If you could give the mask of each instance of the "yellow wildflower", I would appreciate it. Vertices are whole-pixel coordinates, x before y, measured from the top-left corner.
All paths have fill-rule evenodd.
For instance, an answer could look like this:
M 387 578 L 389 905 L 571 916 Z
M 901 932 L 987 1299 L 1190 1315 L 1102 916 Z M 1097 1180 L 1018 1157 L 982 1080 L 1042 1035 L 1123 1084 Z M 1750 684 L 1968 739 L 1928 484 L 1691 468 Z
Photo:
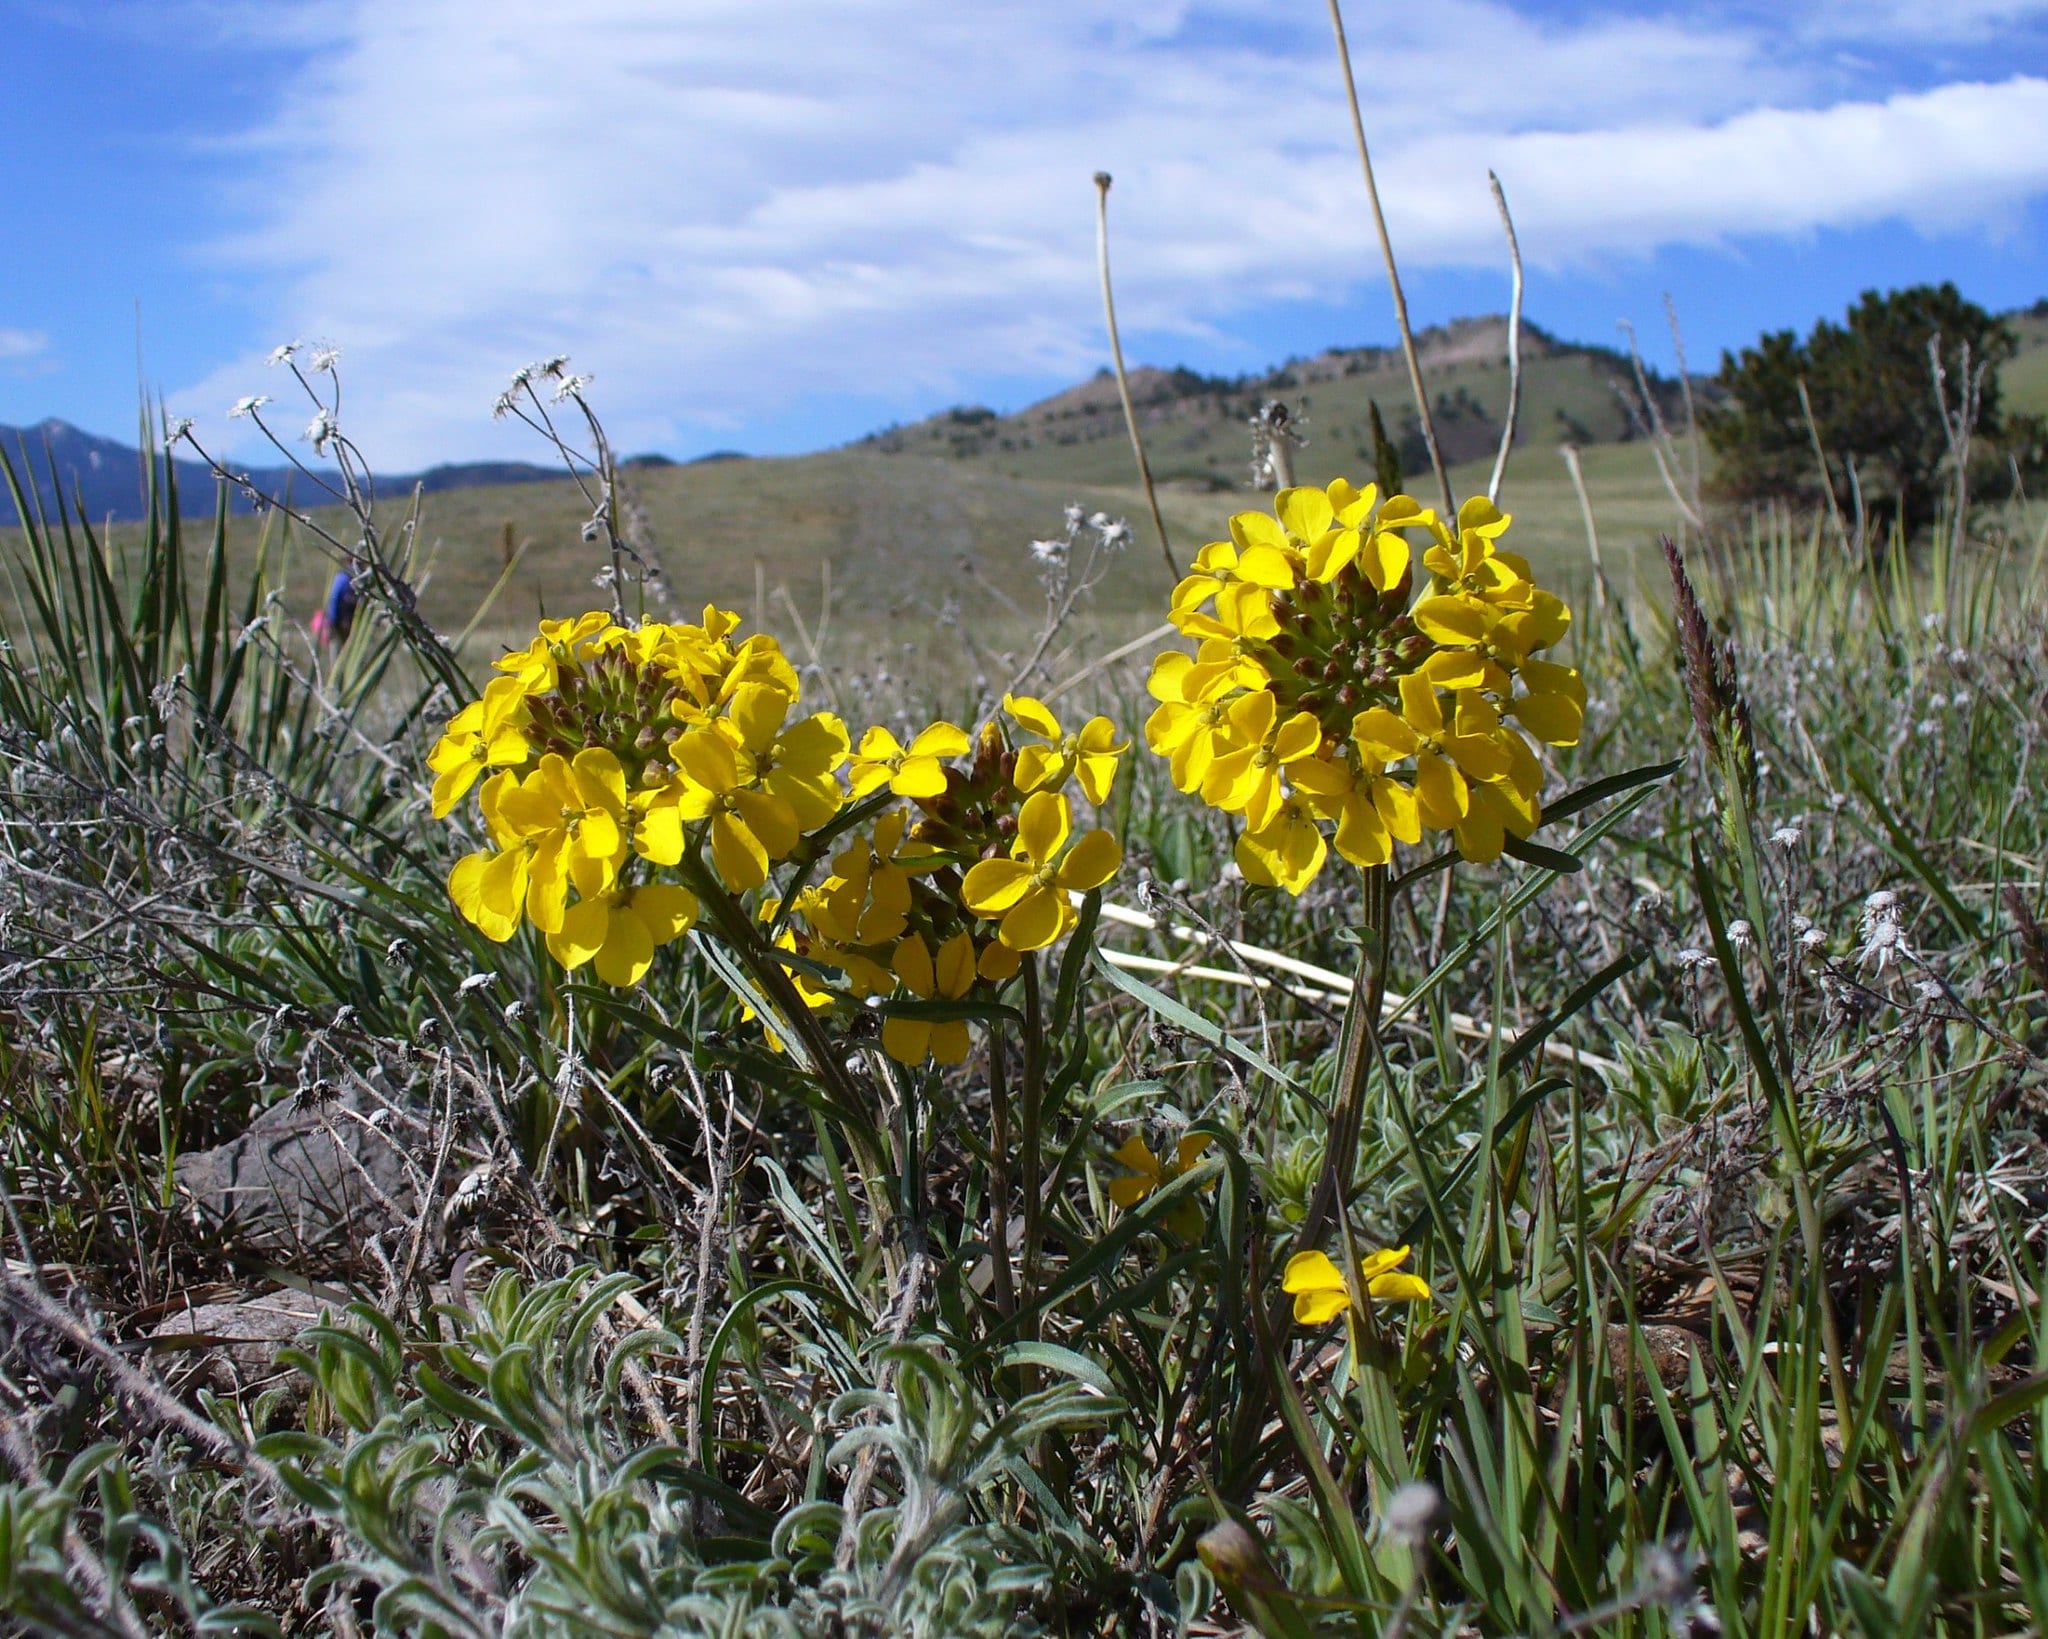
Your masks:
M 1281 774 L 1288 765 L 1313 754 L 1321 743 L 1321 730 L 1314 716 L 1300 711 L 1280 721 L 1278 701 L 1270 691 L 1260 690 L 1240 696 L 1228 709 L 1226 728 L 1229 743 L 1219 745 L 1200 788 L 1205 801 L 1226 812 L 1241 813 L 1251 829 L 1261 829 L 1271 821 L 1281 802 Z
M 1300 795 L 1292 795 L 1281 801 L 1264 825 L 1254 828 L 1248 826 L 1237 840 L 1234 857 L 1245 879 L 1259 886 L 1280 887 L 1297 897 L 1320 871 L 1327 857 L 1327 845 L 1320 830 L 1315 812 Z
M 1155 753 L 1169 759 L 1171 777 L 1178 789 L 1191 793 L 1202 786 L 1220 745 L 1229 735 L 1229 711 L 1236 690 L 1263 685 L 1268 679 L 1250 663 L 1233 656 L 1223 661 L 1200 661 L 1182 651 L 1169 651 L 1157 657 L 1147 690 L 1162 703 L 1148 717 L 1145 730 L 1148 744 Z
M 1111 1200 L 1122 1210 L 1128 1210 L 1193 1167 L 1213 1141 L 1209 1134 L 1186 1134 L 1179 1140 L 1170 1160 L 1155 1155 L 1141 1134 L 1133 1134 L 1110 1157 L 1128 1170 L 1126 1175 L 1109 1180 L 1106 1190 Z M 1167 1216 L 1167 1225 L 1183 1239 L 1190 1240 L 1200 1234 L 1201 1218 L 1199 1207 L 1190 1199 Z
M 963 929 L 943 944 L 935 957 L 921 934 L 911 933 L 898 944 L 893 961 L 894 973 L 912 997 L 927 1001 L 965 998 L 976 979 L 973 937 Z M 966 1019 L 938 1020 L 891 1013 L 883 1021 L 882 1044 L 889 1056 L 908 1065 L 919 1065 L 928 1057 L 942 1064 L 964 1063 L 971 1048 Z
M 651 966 L 655 951 L 687 932 L 697 919 L 700 904 L 686 888 L 669 884 L 639 884 L 587 897 L 568 907 L 557 930 L 548 935 L 548 949 L 564 968 L 572 971 L 589 961 L 604 982 L 621 988 L 637 985 Z
M 517 678 L 522 689 L 529 695 L 544 694 L 558 687 L 561 665 L 578 663 L 602 650 L 607 632 L 615 629 L 608 614 L 594 610 L 575 618 L 540 622 L 537 638 L 525 649 L 508 653 L 493 663 L 496 668 Z
M 1069 844 L 1072 820 L 1067 800 L 1061 793 L 1041 791 L 1026 799 L 1019 813 L 1018 832 L 1009 857 L 981 860 L 968 871 L 960 889 L 963 904 L 979 918 L 998 922 L 1000 943 L 1018 952 L 1050 945 L 1070 929 L 1077 918 L 1068 894 L 1098 887 L 1114 875 L 1122 856 L 1117 840 L 1106 830 L 1093 830 Z
M 947 787 L 942 759 L 961 756 L 969 750 L 970 740 L 964 729 L 942 720 L 920 731 L 905 748 L 887 728 L 878 725 L 866 730 L 855 752 L 848 772 L 851 795 L 857 800 L 887 785 L 894 794 L 913 799 L 939 797 Z
M 843 802 L 832 774 L 847 757 L 847 735 L 842 723 L 829 713 L 817 713 L 783 729 L 793 696 L 773 683 L 748 683 L 735 690 L 727 714 L 703 728 L 685 733 L 675 746 L 675 759 L 686 784 L 678 805 L 684 820 L 708 818 L 713 862 L 727 887 L 741 893 L 765 883 L 770 862 L 787 857 L 803 834 L 826 824 Z
M 1365 755 L 1386 764 L 1413 757 L 1416 768 L 1415 792 L 1422 822 L 1433 829 L 1450 830 L 1469 808 L 1468 781 L 1498 779 L 1511 769 L 1509 754 L 1503 745 L 1498 716 L 1474 693 L 1457 695 L 1454 723 L 1446 723 L 1436 689 L 1419 675 L 1410 674 L 1399 679 L 1401 714 L 1377 706 L 1357 714 L 1351 736 Z
M 586 900 L 610 890 L 626 854 L 626 790 L 623 770 L 616 757 L 604 748 L 586 748 L 570 760 L 550 752 L 525 780 L 494 787 L 486 807 L 495 825 L 528 844 L 527 915 L 538 929 L 551 934 L 561 927 L 570 883 Z
M 1045 745 L 1024 745 L 1017 750 L 1013 784 L 1020 796 L 1064 785 L 1067 779 L 1078 774 L 1080 786 L 1088 801 L 1099 806 L 1106 801 L 1122 754 L 1129 742 L 1118 743 L 1114 725 L 1107 716 L 1094 716 L 1075 733 L 1065 733 L 1055 715 L 1038 699 L 1005 694 L 1002 709 L 1023 729 L 1045 741 Z
M 516 677 L 495 679 L 477 700 L 465 706 L 448 722 L 442 737 L 429 754 L 429 766 L 436 773 L 432 794 L 433 818 L 444 818 L 467 793 L 487 768 L 519 765 L 525 762 L 533 750 L 526 732 L 524 688 Z
M 1294 1318 L 1299 1325 L 1319 1326 L 1355 1304 L 1342 1272 L 1328 1256 L 1318 1250 L 1296 1254 L 1290 1258 L 1283 1275 L 1282 1289 L 1294 1296 Z M 1428 1301 L 1433 1295 L 1423 1279 L 1396 1271 L 1410 1256 L 1409 1246 L 1377 1251 L 1361 1261 L 1358 1272 L 1370 1301 Z

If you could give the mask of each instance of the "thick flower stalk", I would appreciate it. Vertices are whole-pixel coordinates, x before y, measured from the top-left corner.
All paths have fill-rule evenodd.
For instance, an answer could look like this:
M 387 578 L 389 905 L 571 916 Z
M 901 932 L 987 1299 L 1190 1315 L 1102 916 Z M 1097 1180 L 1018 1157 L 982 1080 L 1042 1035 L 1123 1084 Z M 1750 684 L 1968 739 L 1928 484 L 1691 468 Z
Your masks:
M 1539 824 L 1542 769 L 1529 738 L 1556 746 L 1577 743 L 1585 693 L 1575 670 L 1539 657 L 1567 631 L 1567 606 L 1535 584 L 1526 561 L 1499 546 L 1511 520 L 1483 498 L 1467 502 L 1452 525 L 1404 494 L 1386 498 L 1338 479 L 1325 489 L 1294 487 L 1276 496 L 1274 516 L 1246 511 L 1231 519 L 1231 538 L 1206 545 L 1172 595 L 1169 619 L 1196 647 L 1159 656 L 1148 687 L 1158 704 L 1145 727 L 1150 748 L 1167 759 L 1175 785 L 1244 820 L 1235 857 L 1248 880 L 1299 894 L 1334 852 L 1362 868 L 1387 864 L 1397 842 L 1415 843 L 1426 830 L 1450 833 L 1463 857 L 1487 862 Z

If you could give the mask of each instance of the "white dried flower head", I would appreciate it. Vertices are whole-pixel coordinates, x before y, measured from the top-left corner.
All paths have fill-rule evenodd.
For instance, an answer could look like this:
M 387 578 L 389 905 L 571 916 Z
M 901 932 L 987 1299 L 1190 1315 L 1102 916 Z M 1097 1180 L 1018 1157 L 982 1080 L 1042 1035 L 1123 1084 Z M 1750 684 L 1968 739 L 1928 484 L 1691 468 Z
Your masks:
M 165 443 L 174 444 L 189 436 L 194 425 L 193 417 L 185 416 L 166 419 L 164 430 Z
M 267 366 L 275 366 L 285 362 L 292 358 L 301 344 L 298 340 L 279 345 L 272 350 L 266 361 Z
M 1121 551 L 1129 547 L 1133 539 L 1132 531 L 1127 521 L 1121 518 L 1110 521 L 1106 526 L 1098 526 L 1101 546 L 1106 550 Z
M 488 1198 L 495 1188 L 495 1170 L 487 1163 L 467 1173 L 458 1183 L 451 1196 L 448 1209 L 451 1214 L 465 1211 L 473 1208 Z
M 1716 957 L 1704 950 L 1696 947 L 1686 947 L 1677 953 L 1675 960 L 1682 974 L 1695 975 L 1717 965 Z
M 1914 992 L 1918 998 L 1924 1002 L 1930 1003 L 1942 1000 L 1946 994 L 1945 988 L 1938 980 L 1931 978 L 1924 978 L 1915 982 Z
M 1923 631 L 1929 633 L 1933 633 L 1940 627 L 1941 617 L 1938 612 L 1930 611 L 1922 617 L 1920 624 Z
M 1078 503 L 1069 503 L 1064 510 L 1065 523 L 1070 532 L 1077 532 L 1084 524 L 1086 520 L 1085 509 Z
M 554 355 L 540 361 L 533 368 L 539 374 L 559 378 L 566 372 L 569 361 L 568 355 Z
M 497 397 L 493 404 L 492 414 L 494 420 L 501 420 L 512 413 L 516 406 L 516 389 L 508 389 Z
M 315 373 L 331 374 L 338 363 L 341 351 L 333 344 L 321 344 L 315 348 L 310 359 L 310 367 Z
M 562 403 L 576 396 L 589 386 L 593 378 L 588 374 L 577 374 L 563 377 L 551 396 L 554 403 Z
M 252 416 L 264 406 L 272 402 L 270 395 L 248 395 L 238 400 L 228 411 L 229 419 L 235 419 Z
M 1973 702 L 1974 697 L 1971 691 L 1965 688 L 1959 688 L 1952 693 L 1949 698 L 1949 706 L 1953 709 L 1958 711 L 1967 709 Z
M 1424 1481 L 1410 1481 L 1399 1486 L 1389 1495 L 1382 1509 L 1380 1523 L 1385 1534 L 1413 1549 L 1419 1549 L 1427 1542 L 1442 1511 L 1443 1500 L 1436 1488 Z
M 508 1023 L 516 1022 L 526 1011 L 526 1003 L 520 999 L 514 999 L 503 1009 L 503 1018 Z
M 329 410 L 323 405 L 310 421 L 302 434 L 302 440 L 312 444 L 316 453 L 325 454 L 329 444 L 336 435 L 337 427 Z
M 1859 925 L 1862 943 L 1858 953 L 1859 964 L 1881 971 L 1894 959 L 1912 959 L 1914 954 L 1905 938 L 1899 896 L 1892 890 L 1877 890 L 1866 897 Z
M 1787 822 L 1771 832 L 1768 840 L 1774 845 L 1788 849 L 1796 847 L 1803 839 L 1803 826 L 1801 821 L 1795 819 Z
M 1752 924 L 1743 918 L 1730 922 L 1726 932 L 1732 945 L 1739 949 L 1751 948 L 1755 943 L 1755 933 Z
M 1040 539 L 1029 542 L 1029 550 L 1035 563 L 1042 567 L 1054 567 L 1066 561 L 1071 545 L 1066 539 Z
M 457 991 L 458 997 L 466 997 L 472 993 L 496 982 L 498 976 L 494 970 L 486 970 L 469 974 L 458 984 Z
M 1930 738 L 1939 733 L 1940 726 L 1938 722 L 1931 718 L 1923 718 L 1915 724 L 1914 731 L 1918 738 Z

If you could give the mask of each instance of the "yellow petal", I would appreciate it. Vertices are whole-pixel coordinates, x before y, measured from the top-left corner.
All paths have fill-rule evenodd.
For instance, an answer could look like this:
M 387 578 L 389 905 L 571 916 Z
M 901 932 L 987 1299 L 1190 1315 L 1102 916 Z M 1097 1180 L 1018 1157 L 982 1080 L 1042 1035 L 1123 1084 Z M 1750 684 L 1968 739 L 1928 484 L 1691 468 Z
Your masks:
M 1064 796 L 1054 792 L 1039 792 L 1026 800 L 1019 813 L 1017 841 L 1012 855 L 1043 865 L 1055 858 L 1069 835 L 1071 824 L 1069 807 Z
M 1454 645 L 1471 645 L 1483 642 L 1492 623 L 1492 616 L 1484 605 L 1453 595 L 1439 595 L 1422 599 L 1411 613 L 1418 631 L 1437 642 Z
M 609 931 L 610 911 L 606 901 L 602 898 L 582 900 L 566 908 L 560 928 L 548 937 L 549 951 L 564 968 L 573 970 L 592 960 L 603 947 Z
M 975 976 L 975 960 L 972 936 L 963 928 L 943 944 L 938 952 L 934 966 L 938 994 L 950 999 L 963 997 L 973 984 Z
M 1071 923 L 1074 914 L 1064 892 L 1035 883 L 1030 885 L 1001 921 L 999 932 L 1001 941 L 1015 950 L 1024 951 L 1042 948 L 1058 939 Z
M 1428 1285 L 1421 1278 L 1405 1273 L 1390 1273 L 1378 1276 L 1369 1282 L 1368 1291 L 1370 1298 L 1378 1301 L 1409 1302 L 1430 1300 L 1433 1295 Z
M 1292 1295 L 1333 1290 L 1344 1291 L 1344 1280 L 1341 1272 L 1330 1258 L 1321 1251 L 1308 1251 L 1295 1254 L 1290 1258 L 1283 1271 L 1282 1289 Z
M 1349 1307 L 1348 1294 L 1341 1290 L 1298 1294 L 1294 1300 L 1293 1310 L 1296 1323 L 1306 1326 L 1322 1325 Z
M 1121 849 L 1116 837 L 1106 830 L 1098 829 L 1089 832 L 1076 841 L 1059 866 L 1056 876 L 1060 886 L 1071 891 L 1086 891 L 1100 886 L 1114 876 L 1121 863 Z
M 637 985 L 652 965 L 655 942 L 647 926 L 630 904 L 616 908 L 609 920 L 606 937 L 593 962 L 596 973 L 607 983 L 624 989 Z
M 910 754 L 922 757 L 949 758 L 964 755 L 970 748 L 970 739 L 963 729 L 947 721 L 938 721 L 922 730 L 913 740 L 909 749 Z
M 1009 859 L 992 859 L 979 862 L 970 869 L 962 883 L 961 896 L 963 904 L 977 916 L 988 918 L 999 916 L 1014 906 L 1031 883 L 1032 868 L 1023 862 Z
M 1003 710 L 1025 729 L 1045 740 L 1056 741 L 1062 736 L 1058 720 L 1042 702 L 1032 697 L 1005 694 L 1002 704 Z
M 912 933 L 900 942 L 894 954 L 893 970 L 915 997 L 930 1000 L 936 992 L 934 966 L 930 950 L 920 934 Z
M 695 924 L 700 908 L 696 897 L 685 888 L 670 884 L 649 884 L 634 890 L 631 908 L 646 925 L 656 944 L 665 945 L 685 933 Z

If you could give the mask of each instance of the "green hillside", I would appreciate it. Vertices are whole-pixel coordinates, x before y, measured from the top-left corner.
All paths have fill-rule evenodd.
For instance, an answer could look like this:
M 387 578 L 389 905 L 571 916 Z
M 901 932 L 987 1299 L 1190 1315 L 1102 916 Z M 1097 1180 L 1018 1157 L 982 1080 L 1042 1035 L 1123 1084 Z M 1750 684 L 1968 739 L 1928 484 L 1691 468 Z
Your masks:
M 1368 416 L 1374 403 L 1410 474 L 1427 463 L 1404 362 L 1393 348 L 1334 349 L 1257 376 L 1225 381 L 1182 370 L 1141 369 L 1132 374 L 1132 392 L 1155 475 L 1165 485 L 1234 489 L 1246 480 L 1249 449 L 1248 419 L 1264 400 L 1278 398 L 1297 414 L 1306 440 L 1297 463 L 1302 477 L 1320 480 L 1370 467 L 1374 456 Z M 1113 377 L 1107 373 L 1007 416 L 975 407 L 957 408 L 907 427 L 889 429 L 864 441 L 864 447 L 886 453 L 952 457 L 1017 477 L 1064 476 L 1067 481 L 1118 481 L 1130 468 L 1128 439 Z M 1627 357 L 1613 351 L 1561 343 L 1534 326 L 1524 326 L 1520 443 L 1533 448 L 1614 443 L 1634 435 L 1620 390 L 1632 377 Z M 1490 457 L 1497 446 L 1508 393 L 1505 319 L 1480 317 L 1425 331 L 1417 342 L 1446 457 L 1454 463 Z M 1679 390 L 1674 382 L 1656 380 L 1660 411 L 1674 421 L 1682 416 Z
M 1045 604 L 1028 543 L 1058 533 L 1069 502 L 1131 520 L 1135 545 L 1106 575 L 1072 634 L 1080 654 L 1154 625 L 1166 581 L 1111 378 L 1102 376 L 1009 415 L 963 408 L 874 435 L 844 449 L 797 457 L 635 465 L 622 477 L 636 530 L 667 570 L 676 606 L 691 611 L 712 600 L 795 637 L 792 603 L 828 663 L 870 666 L 993 664 L 1035 632 Z M 1305 417 L 1296 470 L 1308 482 L 1370 473 L 1369 405 L 1377 401 L 1391 437 L 1405 444 L 1410 488 L 1431 495 L 1398 353 L 1350 348 L 1234 383 L 1150 368 L 1133 378 L 1161 502 L 1180 559 L 1223 531 L 1230 512 L 1264 503 L 1247 485 L 1251 438 L 1245 421 L 1262 397 L 1280 396 Z M 1558 447 L 1577 444 L 1609 575 L 1628 585 L 1636 556 L 1676 524 L 1677 512 L 1615 389 L 1630 373 L 1620 354 L 1559 343 L 1534 328 L 1526 331 L 1522 429 L 1503 494 L 1518 544 L 1554 582 L 1582 581 L 1589 563 L 1585 521 Z M 530 627 L 534 617 L 600 605 L 601 549 L 583 539 L 586 503 L 567 481 L 448 491 L 423 498 L 423 608 L 445 630 L 467 626 L 514 553 L 518 564 L 480 630 L 481 647 Z M 1479 318 L 1424 334 L 1423 357 L 1460 496 L 1484 488 L 1507 388 L 1503 321 Z M 2048 307 L 2012 316 L 2022 350 L 2001 376 L 2008 409 L 2048 411 Z M 302 618 L 317 604 L 330 568 L 303 545 L 287 557 L 285 608 Z M 240 517 L 230 524 L 235 557 L 252 563 L 260 524 Z M 1671 425 L 1683 425 L 1677 384 L 1655 383 Z

